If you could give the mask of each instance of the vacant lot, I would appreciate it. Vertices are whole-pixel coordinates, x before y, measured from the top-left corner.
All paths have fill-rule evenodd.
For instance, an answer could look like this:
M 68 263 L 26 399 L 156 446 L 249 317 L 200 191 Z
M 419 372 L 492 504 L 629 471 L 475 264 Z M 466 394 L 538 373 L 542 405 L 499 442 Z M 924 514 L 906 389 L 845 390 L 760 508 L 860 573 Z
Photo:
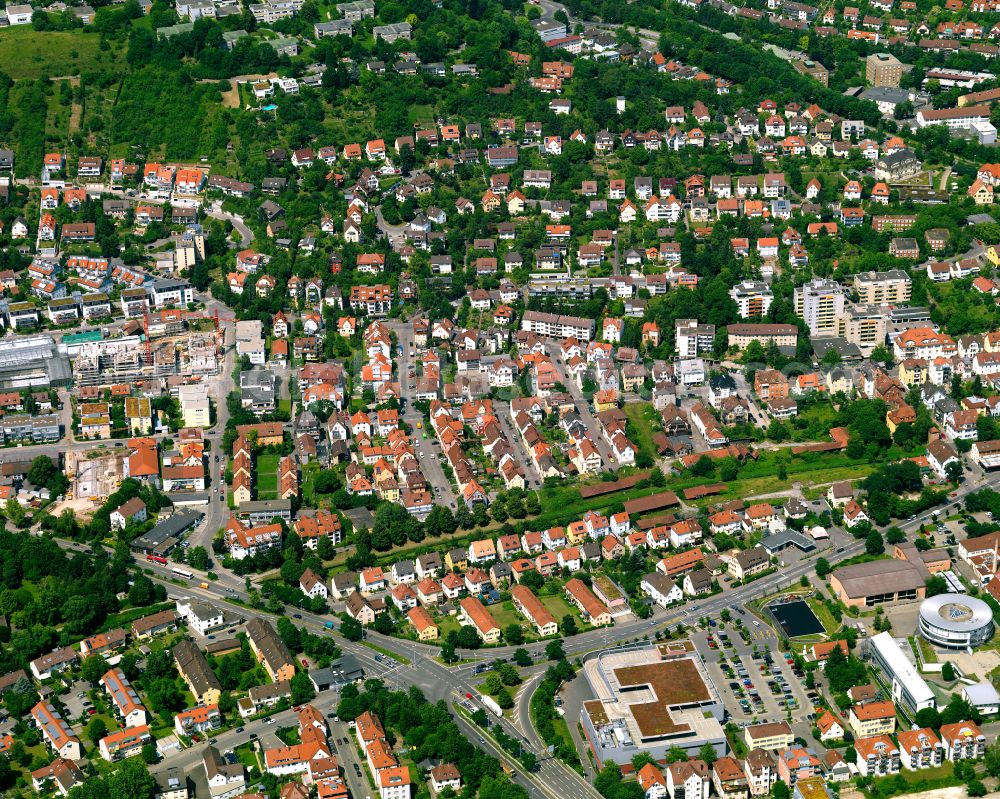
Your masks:
M 16 80 L 71 75 L 94 68 L 100 60 L 111 63 L 115 58 L 111 52 L 101 53 L 99 49 L 99 35 L 95 33 L 47 31 L 39 32 L 26 25 L 0 30 L 0 70 Z

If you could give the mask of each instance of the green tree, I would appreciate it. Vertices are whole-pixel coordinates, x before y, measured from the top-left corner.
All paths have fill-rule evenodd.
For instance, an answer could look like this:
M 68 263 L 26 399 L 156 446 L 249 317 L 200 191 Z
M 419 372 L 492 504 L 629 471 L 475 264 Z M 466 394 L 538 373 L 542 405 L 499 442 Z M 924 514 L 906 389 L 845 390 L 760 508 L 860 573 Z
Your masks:
M 201 546 L 195 546 L 188 549 L 186 560 L 188 564 L 194 569 L 201 571 L 207 570 L 209 563 L 209 557 L 205 548 Z
M 509 709 L 514 707 L 514 700 L 510 693 L 507 689 L 502 687 L 495 697 L 498 705 L 503 709 Z
M 145 764 L 142 760 L 135 758 L 130 758 L 122 762 L 118 769 L 107 778 L 108 794 L 108 799 L 151 799 L 157 788 L 156 780 L 147 769 Z
M 710 770 L 712 766 L 718 758 L 718 755 L 713 745 L 709 743 L 705 743 L 699 750 L 699 757 L 707 764 Z
M 631 760 L 633 772 L 638 772 L 646 765 L 656 765 L 655 759 L 647 752 L 641 752 L 641 753 L 634 755 Z
M 715 464 L 713 460 L 707 456 L 702 455 L 690 468 L 690 471 L 697 476 L 702 477 L 707 477 L 715 473 Z
M 775 784 L 772 790 L 772 795 L 773 799 L 790 799 L 790 792 L 788 786 L 782 780 L 778 780 Z
M 561 660 L 565 659 L 565 654 L 560 640 L 556 639 L 551 641 L 546 644 L 545 651 L 546 657 L 550 660 Z
M 360 622 L 345 613 L 341 617 L 340 632 L 348 641 L 359 641 L 363 636 L 363 628 Z
M 579 632 L 576 620 L 571 614 L 566 614 L 562 619 L 560 626 L 563 636 L 568 637 L 575 635 Z
M 951 682 L 955 680 L 956 677 L 954 667 L 950 661 L 945 661 L 942 667 L 941 674 L 942 679 L 947 682 Z
M 296 705 L 300 705 L 311 701 L 315 696 L 315 690 L 311 681 L 307 673 L 303 671 L 297 671 L 290 680 L 291 696 L 292 703 Z
M 894 360 L 892 352 L 889 347 L 883 344 L 875 347 L 872 351 L 870 358 L 873 361 L 879 362 L 886 366 L 891 366 Z
M 980 715 L 976 708 L 958 694 L 952 694 L 947 705 L 941 712 L 941 720 L 942 724 L 954 724 L 963 721 L 970 720 L 978 724 L 980 720 Z
M 865 547 L 867 554 L 875 556 L 885 553 L 885 544 L 881 534 L 878 530 L 872 529 L 868 534 L 865 541 Z
M 81 664 L 81 677 L 95 687 L 108 670 L 108 664 L 100 655 L 92 655 L 85 658 Z
M 15 526 L 19 528 L 25 527 L 27 522 L 27 515 L 24 509 L 15 499 L 11 498 L 6 503 L 4 507 L 4 514 L 9 521 Z
M 1000 776 L 1000 741 L 995 741 L 987 746 L 984 758 L 984 765 L 988 774 L 994 778 Z
M 830 563 L 825 558 L 821 557 L 816 559 L 815 568 L 818 577 L 824 578 L 831 573 L 832 569 Z
M 99 717 L 94 717 L 88 722 L 86 730 L 86 734 L 89 740 L 95 745 L 108 734 L 107 726 L 104 720 Z
M 739 465 L 735 459 L 731 458 L 725 458 L 720 461 L 719 466 L 719 477 L 724 482 L 731 482 L 738 478 Z
M 929 707 L 919 710 L 915 715 L 916 724 L 920 727 L 927 727 L 935 729 L 939 728 L 941 723 L 940 713 L 934 708 Z
M 524 634 L 522 629 L 518 623 L 511 623 L 506 626 L 503 632 L 504 638 L 509 645 L 517 645 L 524 642 Z

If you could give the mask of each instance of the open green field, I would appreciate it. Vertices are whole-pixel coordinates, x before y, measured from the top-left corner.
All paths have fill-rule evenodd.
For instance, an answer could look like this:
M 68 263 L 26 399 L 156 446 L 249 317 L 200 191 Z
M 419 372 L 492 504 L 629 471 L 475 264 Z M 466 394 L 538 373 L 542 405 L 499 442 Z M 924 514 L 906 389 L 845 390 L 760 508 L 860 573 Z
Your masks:
M 779 480 L 775 453 L 764 453 L 757 462 L 750 462 L 741 468 L 738 479 L 727 491 L 712 500 L 717 503 L 722 498 L 730 498 L 760 496 L 786 490 L 790 482 L 801 481 L 807 486 L 811 484 L 826 485 L 833 482 L 865 477 L 875 469 L 871 464 L 853 462 L 841 453 L 809 453 L 802 456 L 793 456 L 786 462 L 787 480 Z
M 515 610 L 511 601 L 507 601 L 491 605 L 487 607 L 488 611 L 492 614 L 498 625 L 502 629 L 511 624 L 519 625 L 525 623 L 526 620 Z
M 101 61 L 107 62 L 115 60 L 111 51 L 100 52 L 100 35 L 81 31 L 36 31 L 29 25 L 6 28 L 0 32 L 0 70 L 16 80 L 71 75 L 92 69 Z
M 624 411 L 631 425 L 630 430 L 634 442 L 638 448 L 640 454 L 644 454 L 653 461 L 658 456 L 652 438 L 654 430 L 652 426 L 658 417 L 658 413 L 650 402 L 637 402 L 635 403 L 625 403 Z
M 449 615 L 440 615 L 435 617 L 435 621 L 438 625 L 440 630 L 440 638 L 444 640 L 451 631 L 459 632 L 461 626 L 457 616 Z
M 549 596 L 542 595 L 538 598 L 560 625 L 562 620 L 566 615 L 570 615 L 580 619 L 579 613 L 576 609 L 571 607 L 562 595 L 553 595 Z
M 278 480 L 277 472 L 279 456 L 275 454 L 266 454 L 257 458 L 256 467 L 257 475 L 256 479 L 257 485 L 257 499 L 262 500 L 277 498 Z

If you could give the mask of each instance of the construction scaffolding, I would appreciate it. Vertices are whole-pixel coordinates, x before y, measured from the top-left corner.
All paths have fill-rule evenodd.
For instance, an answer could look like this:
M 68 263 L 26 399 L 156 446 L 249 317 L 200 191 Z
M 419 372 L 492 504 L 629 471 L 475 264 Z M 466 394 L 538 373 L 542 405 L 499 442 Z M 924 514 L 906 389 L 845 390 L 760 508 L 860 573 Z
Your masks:
M 224 341 L 224 332 L 217 313 L 209 315 L 188 313 L 181 311 L 166 311 L 143 314 L 143 336 L 135 335 L 84 343 L 79 349 L 73 362 L 73 373 L 78 386 L 101 386 L 181 375 L 212 375 L 218 372 Z

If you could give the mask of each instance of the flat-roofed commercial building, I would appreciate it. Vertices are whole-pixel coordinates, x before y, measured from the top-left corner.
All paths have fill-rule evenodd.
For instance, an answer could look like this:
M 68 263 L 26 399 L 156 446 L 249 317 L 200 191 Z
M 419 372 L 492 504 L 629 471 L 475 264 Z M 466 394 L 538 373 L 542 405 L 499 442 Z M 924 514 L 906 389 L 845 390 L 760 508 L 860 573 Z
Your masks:
M 808 283 L 795 289 L 794 294 L 795 313 L 805 320 L 813 336 L 835 336 L 837 329 L 836 319 L 845 310 L 846 292 L 844 287 L 832 280 L 817 278 Z
M 591 319 L 533 311 L 525 311 L 522 321 L 522 330 L 533 332 L 540 336 L 559 338 L 575 337 L 582 343 L 589 342 L 593 337 L 595 329 L 595 321 Z
M 990 607 L 980 599 L 962 594 L 947 593 L 937 595 L 924 600 L 920 607 L 918 629 L 922 636 L 937 646 L 955 649 L 966 649 L 978 646 L 989 640 L 993 634 L 993 613 Z
M 973 443 L 971 452 L 971 456 L 984 470 L 993 469 L 1000 467 L 1000 440 L 990 440 L 988 441 L 978 441 Z
M 628 651 L 615 650 L 596 653 L 584 661 L 584 672 L 595 699 L 584 701 L 581 719 L 585 733 L 599 767 L 608 761 L 628 765 L 637 754 L 645 753 L 662 762 L 672 747 L 680 747 L 694 757 L 707 742 L 721 755 L 726 749 L 725 735 L 720 723 L 725 716 L 722 700 L 705 667 L 690 641 L 676 641 Z
M 883 632 L 864 640 L 861 654 L 876 667 L 881 679 L 885 684 L 894 702 L 912 717 L 919 710 L 936 706 L 936 700 L 932 690 L 919 674 L 914 664 L 907 658 L 902 649 L 888 632 Z
M 850 343 L 855 345 L 865 353 L 869 353 L 877 346 L 885 344 L 888 327 L 887 318 L 883 306 L 872 304 L 856 304 L 847 307 L 837 318 L 837 336 Z
M 869 55 L 866 59 L 866 81 L 874 86 L 880 86 L 899 87 L 903 69 L 903 65 L 896 57 L 889 53 L 877 53 Z

